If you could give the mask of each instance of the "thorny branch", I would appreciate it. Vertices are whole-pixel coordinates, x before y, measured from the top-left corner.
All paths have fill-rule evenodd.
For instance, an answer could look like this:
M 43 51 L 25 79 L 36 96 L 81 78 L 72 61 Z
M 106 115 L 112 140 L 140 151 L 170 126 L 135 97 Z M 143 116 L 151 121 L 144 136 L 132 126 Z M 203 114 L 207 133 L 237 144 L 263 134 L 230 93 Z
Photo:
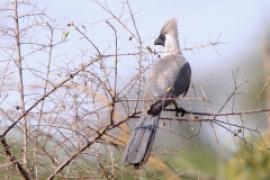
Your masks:
M 183 121 L 190 122 L 188 121 L 199 122 L 213 122 L 227 129 L 229 129 L 224 126 L 219 124 L 219 123 L 246 129 L 257 133 L 260 133 L 260 131 L 249 128 L 244 126 L 240 126 L 236 124 L 230 123 L 220 120 L 216 119 L 216 117 L 221 116 L 229 116 L 245 114 L 250 114 L 270 111 L 270 108 L 266 109 L 256 110 L 241 112 L 236 112 L 219 114 L 215 113 L 206 113 L 198 112 L 186 111 L 187 114 L 197 115 L 204 116 L 211 116 L 215 117 L 215 119 L 211 118 L 198 118 L 198 117 L 194 119 L 186 118 L 160 118 L 163 120 L 170 120 Z M 65 161 L 49 176 L 48 180 L 54 179 L 55 175 L 60 172 L 73 160 L 82 153 L 93 144 L 95 143 L 111 130 L 112 130 L 117 127 L 124 123 L 130 119 L 134 118 L 138 118 L 139 116 L 138 115 L 142 112 L 134 112 L 132 115 L 121 121 L 115 124 L 111 123 L 106 126 L 105 127 L 105 128 L 100 131 L 96 131 L 97 135 L 92 141 L 88 141 L 84 146 L 72 155 Z M 167 110 L 171 111 L 175 111 L 175 109 L 165 109 L 165 111 Z M 238 134 L 234 132 L 232 132 L 234 136 L 238 136 Z M 244 138 L 241 139 L 245 140 Z
M 19 172 L 23 178 L 27 180 L 31 180 L 32 178 L 30 174 L 31 173 L 27 171 L 18 161 L 15 156 L 11 153 L 10 148 L 7 143 L 5 138 L 1 138 L 1 143 L 7 156 L 8 156 L 11 163 L 15 163 L 16 166 Z
M 118 70 L 118 42 L 117 31 L 115 27 L 108 21 L 106 21 L 106 22 L 111 29 L 113 30 L 115 39 L 115 61 L 114 65 L 115 63 L 114 72 L 114 93 L 113 93 L 111 106 L 110 119 L 111 124 L 115 124 L 114 123 L 115 107 L 117 98 L 117 86 Z
M 40 103 L 43 101 L 53 93 L 76 76 L 81 72 L 83 71 L 89 66 L 96 62 L 101 58 L 99 57 L 95 58 L 97 59 L 91 60 L 88 64 L 84 65 L 81 65 L 81 68 L 80 68 L 73 73 L 69 73 L 71 74 L 65 79 L 56 85 L 55 86 L 54 88 L 49 91 L 44 95 L 41 97 L 31 106 L 14 122 L 0 135 L 0 139 L 6 136 L 13 127 L 22 119 L 32 110 Z
M 14 14 L 15 12 L 14 19 L 16 27 L 15 29 L 16 45 L 16 49 L 17 55 L 16 62 L 15 62 L 17 66 L 19 75 L 19 81 L 20 79 L 19 85 L 20 101 L 20 106 L 22 114 L 26 113 L 25 112 L 25 99 L 24 80 L 22 59 L 21 44 L 21 33 L 20 35 L 21 30 L 19 24 L 18 5 L 18 4 L 17 0 L 15 0 L 14 5 Z M 24 119 L 24 139 L 23 158 L 23 162 L 28 168 L 28 140 L 27 135 L 28 131 L 27 124 L 27 120 L 25 116 Z
M 72 155 L 58 167 L 55 170 L 47 179 L 48 180 L 54 179 L 55 175 L 60 172 L 73 160 L 79 155 L 83 152 L 98 140 L 109 131 L 118 127 L 122 124 L 124 123 L 129 119 L 134 117 L 137 113 L 135 113 L 133 114 L 125 119 L 126 120 L 119 121 L 118 123 L 112 124 L 108 124 L 105 128 L 100 131 L 96 131 L 97 135 L 92 141 L 88 141 L 85 145 Z

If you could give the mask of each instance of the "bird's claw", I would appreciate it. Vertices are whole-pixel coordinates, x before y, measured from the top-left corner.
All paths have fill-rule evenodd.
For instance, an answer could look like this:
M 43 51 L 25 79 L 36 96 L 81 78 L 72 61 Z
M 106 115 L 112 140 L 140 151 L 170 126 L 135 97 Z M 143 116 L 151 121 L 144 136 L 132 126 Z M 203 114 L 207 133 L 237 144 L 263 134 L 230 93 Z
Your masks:
M 178 118 L 179 114 L 179 112 L 181 117 L 182 117 L 186 114 L 186 110 L 183 108 L 178 108 L 177 106 L 176 111 L 176 115 Z

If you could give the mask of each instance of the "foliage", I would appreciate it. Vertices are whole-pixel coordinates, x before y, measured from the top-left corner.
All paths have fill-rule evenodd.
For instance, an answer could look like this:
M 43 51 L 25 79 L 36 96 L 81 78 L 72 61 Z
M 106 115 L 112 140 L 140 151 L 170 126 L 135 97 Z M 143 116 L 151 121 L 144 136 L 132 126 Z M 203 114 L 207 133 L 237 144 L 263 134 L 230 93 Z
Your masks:
M 239 148 L 239 149 L 232 158 L 228 161 L 226 170 L 228 179 L 232 180 L 236 179 L 241 180 L 251 179 L 256 180 L 266 180 L 270 179 L 270 152 L 268 148 L 259 147 L 263 145 L 259 145 L 258 147 L 251 148 L 244 145 Z

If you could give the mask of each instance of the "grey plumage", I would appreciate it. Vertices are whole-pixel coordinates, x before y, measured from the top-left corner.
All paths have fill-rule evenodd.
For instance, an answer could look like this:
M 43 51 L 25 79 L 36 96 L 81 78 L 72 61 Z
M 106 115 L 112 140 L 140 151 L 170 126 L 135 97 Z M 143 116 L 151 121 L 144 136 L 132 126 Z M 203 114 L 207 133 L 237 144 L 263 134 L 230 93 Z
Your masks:
M 148 160 L 152 147 L 159 122 L 160 112 L 167 106 L 173 102 L 172 98 L 177 97 L 181 95 L 185 96 L 189 88 L 191 76 L 191 69 L 189 63 L 186 61 L 181 52 L 178 40 L 176 20 L 172 19 L 164 25 L 159 36 L 155 42 L 155 45 L 164 45 L 165 50 L 164 56 L 157 61 L 150 69 L 145 85 L 144 94 L 145 101 L 144 102 L 144 109 L 143 113 L 131 135 L 124 154 L 124 163 L 134 165 L 134 167 L 139 167 Z
M 137 123 L 135 128 L 130 137 L 126 149 L 124 157 L 124 163 L 134 165 L 135 169 L 141 166 L 143 162 L 146 162 L 150 154 L 151 150 L 154 140 L 159 121 L 159 117 L 157 116 L 154 117 L 146 114 L 141 117 Z

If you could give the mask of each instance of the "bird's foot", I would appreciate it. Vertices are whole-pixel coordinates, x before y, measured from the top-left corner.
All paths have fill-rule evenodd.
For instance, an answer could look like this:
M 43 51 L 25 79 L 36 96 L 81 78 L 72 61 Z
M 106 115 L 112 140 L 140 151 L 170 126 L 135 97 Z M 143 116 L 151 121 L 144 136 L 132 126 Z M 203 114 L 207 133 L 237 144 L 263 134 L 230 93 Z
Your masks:
M 178 106 L 178 104 L 174 101 L 173 103 L 175 107 L 175 115 L 178 117 L 180 113 L 181 118 L 182 117 L 186 114 L 186 110 L 183 108 Z
M 181 108 L 177 108 L 176 111 L 176 115 L 178 118 L 179 114 L 179 112 L 181 117 L 182 117 L 186 114 L 186 110 L 184 108 L 180 107 Z

